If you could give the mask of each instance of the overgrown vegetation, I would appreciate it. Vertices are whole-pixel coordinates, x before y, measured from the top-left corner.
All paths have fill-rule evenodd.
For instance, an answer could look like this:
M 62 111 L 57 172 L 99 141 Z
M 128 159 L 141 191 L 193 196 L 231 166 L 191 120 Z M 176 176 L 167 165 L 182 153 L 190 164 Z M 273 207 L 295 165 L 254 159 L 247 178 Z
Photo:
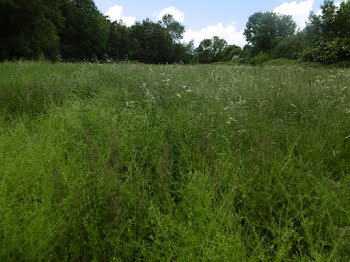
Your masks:
M 350 164 L 350 117 L 349 70 L 301 67 L 296 65 L 262 67 L 206 65 L 188 66 L 172 65 L 164 66 L 129 64 L 60 64 L 20 62 L 0 64 L 0 261 L 168 261 L 172 260 L 241 261 L 350 261 Z

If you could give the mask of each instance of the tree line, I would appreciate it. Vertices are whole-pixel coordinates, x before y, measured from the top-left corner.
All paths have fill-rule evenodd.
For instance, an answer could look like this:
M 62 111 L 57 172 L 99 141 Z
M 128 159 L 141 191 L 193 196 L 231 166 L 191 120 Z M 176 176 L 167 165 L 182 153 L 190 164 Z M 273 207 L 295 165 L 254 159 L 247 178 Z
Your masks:
M 332 0 L 325 0 L 321 8 L 322 14 L 318 15 L 311 12 L 306 27 L 302 30 L 297 30 L 296 25 L 291 16 L 277 14 L 272 12 L 257 12 L 249 17 L 244 33 L 247 43 L 243 48 L 235 45 L 229 45 L 225 40 L 215 36 L 211 39 L 205 39 L 195 48 L 193 42 L 183 43 L 182 38 L 186 28 L 170 15 L 165 15 L 161 20 L 156 22 L 146 19 L 128 27 L 120 21 L 112 22 L 98 10 L 93 0 L 0 0 L 0 23 L 2 27 L 0 31 L 0 60 L 35 59 L 45 58 L 54 61 L 112 61 L 133 60 L 146 63 L 200 63 L 227 62 L 231 61 L 245 63 L 258 64 L 271 59 L 284 58 L 318 62 L 328 64 L 346 61 L 350 61 L 350 1 L 343 1 L 338 8 Z
M 350 1 L 341 2 L 339 7 L 335 6 L 334 1 L 325 0 L 321 8 L 321 15 L 310 13 L 306 26 L 303 30 L 296 30 L 296 25 L 291 16 L 279 15 L 271 12 L 263 13 L 256 13 L 249 17 L 244 34 L 248 43 L 243 49 L 241 56 L 245 62 L 255 63 L 259 63 L 267 60 L 280 58 L 295 59 L 300 59 L 304 61 L 317 62 L 327 64 L 342 62 L 350 62 Z

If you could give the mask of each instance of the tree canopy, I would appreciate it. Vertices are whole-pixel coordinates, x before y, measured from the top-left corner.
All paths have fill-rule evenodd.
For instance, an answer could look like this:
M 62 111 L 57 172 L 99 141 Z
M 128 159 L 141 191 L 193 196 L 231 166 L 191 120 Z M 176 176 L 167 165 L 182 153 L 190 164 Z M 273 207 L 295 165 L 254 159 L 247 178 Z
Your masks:
M 258 12 L 249 17 L 244 34 L 248 43 L 253 47 L 253 52 L 257 54 L 257 53 L 262 52 L 268 52 L 278 45 L 280 41 L 288 38 L 294 35 L 296 28 L 296 24 L 293 20 L 291 16 L 281 15 L 271 12 L 262 13 Z
M 59 10 L 60 5 L 56 1 L 50 0 L 46 1 L 36 0 L 20 0 L 12 1 L 8 0 L 0 2 L 0 22 L 1 26 L 0 35 L 0 59 L 17 59 L 23 57 L 31 59 L 37 59 L 43 54 L 50 58 L 58 57 L 59 51 L 59 45 L 58 28 L 62 25 L 63 19 Z
M 221 39 L 217 36 L 215 36 L 211 39 L 205 39 L 203 40 L 195 51 L 196 57 L 198 62 L 203 63 L 209 63 L 221 61 L 223 59 L 224 51 L 227 47 L 228 46 L 227 42 L 223 39 Z
M 291 16 L 283 15 L 272 12 L 258 12 L 251 15 L 248 20 L 244 32 L 247 44 L 244 48 L 234 45 L 230 45 L 223 39 L 217 36 L 202 40 L 197 48 L 192 42 L 187 43 L 183 42 L 185 27 L 170 15 L 163 16 L 161 20 L 155 22 L 149 19 L 144 19 L 129 27 L 125 25 L 120 21 L 111 21 L 98 10 L 93 0 L 0 0 L 0 23 L 2 27 L 0 31 L 0 60 L 31 59 L 47 58 L 53 61 L 59 60 L 68 61 L 105 61 L 134 60 L 146 63 L 173 63 L 178 62 L 191 63 L 211 63 L 220 61 L 231 62 L 242 62 L 255 63 L 277 58 L 299 59 L 329 64 L 345 61 L 350 61 L 350 0 L 342 1 L 338 7 L 332 0 L 325 0 L 321 6 L 321 15 L 311 13 L 304 29 L 296 31 L 296 25 Z
M 62 7 L 63 15 L 65 18 L 65 29 L 60 33 L 61 41 L 61 54 L 64 59 L 71 60 L 81 60 L 102 58 L 106 48 L 109 32 L 109 28 L 108 23 L 105 18 L 97 9 L 93 1 L 91 0 L 72 0 L 70 1 L 65 1 Z
M 333 1 L 325 0 L 321 7 L 322 15 L 310 14 L 309 22 L 304 30 L 305 45 L 304 44 L 301 56 L 304 60 L 318 62 L 328 64 L 344 61 L 350 61 L 350 1 L 341 2 L 339 8 L 337 8 Z

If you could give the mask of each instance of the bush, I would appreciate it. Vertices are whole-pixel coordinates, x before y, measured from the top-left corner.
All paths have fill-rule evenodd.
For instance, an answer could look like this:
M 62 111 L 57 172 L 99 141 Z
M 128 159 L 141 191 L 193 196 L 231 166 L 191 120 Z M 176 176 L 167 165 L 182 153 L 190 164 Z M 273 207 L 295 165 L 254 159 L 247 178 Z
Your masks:
M 261 65 L 266 62 L 270 60 L 272 60 L 272 58 L 269 54 L 265 53 L 261 53 L 263 52 L 260 53 L 256 56 L 249 60 L 249 63 L 253 65 Z
M 272 50 L 272 56 L 275 58 L 297 59 L 302 48 L 300 39 L 297 37 L 292 37 L 294 38 L 289 38 L 282 41 Z
M 321 41 L 317 42 L 314 48 L 310 48 L 306 50 L 302 53 L 301 57 L 303 61 L 312 61 L 321 63 L 326 64 L 331 64 L 336 63 L 342 61 L 350 61 L 350 38 L 337 38 L 331 41 Z

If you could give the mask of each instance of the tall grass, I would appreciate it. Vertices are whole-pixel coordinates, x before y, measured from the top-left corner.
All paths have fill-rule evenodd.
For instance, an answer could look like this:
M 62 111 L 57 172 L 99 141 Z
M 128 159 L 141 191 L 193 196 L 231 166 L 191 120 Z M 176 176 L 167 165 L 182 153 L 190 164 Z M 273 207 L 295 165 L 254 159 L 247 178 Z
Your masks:
M 350 70 L 309 68 L 298 66 L 275 67 L 217 66 L 158 66 L 123 64 L 100 65 L 86 64 L 55 64 L 22 62 L 0 64 L 0 261 L 198 261 L 350 261 Z

